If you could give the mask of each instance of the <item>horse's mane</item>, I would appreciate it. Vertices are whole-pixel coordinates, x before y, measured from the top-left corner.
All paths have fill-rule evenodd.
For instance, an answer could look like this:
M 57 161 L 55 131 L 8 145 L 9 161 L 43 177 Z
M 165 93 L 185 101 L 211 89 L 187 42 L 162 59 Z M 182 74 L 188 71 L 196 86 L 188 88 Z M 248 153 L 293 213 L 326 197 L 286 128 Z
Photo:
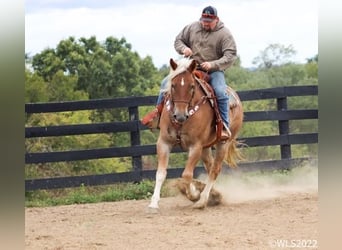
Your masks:
M 164 93 L 166 93 L 170 91 L 171 85 L 171 81 L 173 78 L 181 73 L 186 71 L 193 60 L 193 59 L 186 58 L 182 58 L 175 62 L 178 65 L 176 69 L 174 71 L 171 66 L 170 69 L 169 74 L 167 77 L 167 82 L 165 86 L 161 91 Z

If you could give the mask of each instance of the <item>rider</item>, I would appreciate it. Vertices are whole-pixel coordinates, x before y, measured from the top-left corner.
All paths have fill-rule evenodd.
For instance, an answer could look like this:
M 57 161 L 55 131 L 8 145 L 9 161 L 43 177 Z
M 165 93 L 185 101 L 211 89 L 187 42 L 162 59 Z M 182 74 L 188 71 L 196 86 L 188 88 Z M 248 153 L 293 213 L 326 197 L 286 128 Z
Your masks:
M 228 106 L 229 102 L 229 97 L 227 91 L 227 86 L 224 75 L 224 70 L 230 67 L 236 59 L 237 51 L 235 41 L 230 31 L 225 27 L 223 22 L 218 18 L 216 8 L 212 6 L 208 6 L 203 9 L 200 20 L 192 23 L 184 27 L 180 33 L 176 37 L 174 44 L 175 50 L 186 57 L 190 57 L 196 60 L 200 64 L 200 69 L 209 73 L 210 77 L 210 83 L 214 90 L 216 96 L 220 114 L 223 121 L 224 129 L 222 129 L 221 140 L 227 140 L 231 135 L 229 127 L 229 110 Z M 161 113 L 163 105 L 162 104 L 163 98 L 162 93 L 160 93 L 157 101 L 157 105 L 155 109 L 149 113 L 141 120 L 142 124 L 146 125 L 152 128 L 153 120 L 159 117 Z M 167 81 L 166 77 L 161 84 L 163 89 Z

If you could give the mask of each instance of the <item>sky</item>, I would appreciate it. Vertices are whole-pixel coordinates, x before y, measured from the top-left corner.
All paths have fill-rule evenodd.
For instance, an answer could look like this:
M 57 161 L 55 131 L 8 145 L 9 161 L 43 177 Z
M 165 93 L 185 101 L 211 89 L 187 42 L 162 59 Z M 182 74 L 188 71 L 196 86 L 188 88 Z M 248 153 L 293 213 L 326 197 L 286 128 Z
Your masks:
M 107 37 L 112 36 L 119 39 L 124 38 L 141 57 L 151 56 L 155 66 L 160 67 L 168 63 L 170 58 L 178 58 L 179 56 L 175 51 L 173 45 L 176 36 L 184 26 L 199 19 L 204 7 L 211 5 L 217 8 L 219 18 L 231 32 L 236 42 L 238 53 L 243 67 L 253 67 L 252 61 L 270 44 L 280 44 L 286 46 L 292 45 L 297 52 L 293 60 L 298 63 L 305 63 L 307 58 L 311 58 L 318 54 L 318 0 L 222 0 L 210 1 L 170 0 L 166 1 L 158 0 L 123 0 L 25 0 L 25 52 L 32 56 L 47 48 L 55 48 L 59 42 L 72 36 L 78 39 L 82 37 L 89 38 L 94 35 L 99 42 L 104 42 Z

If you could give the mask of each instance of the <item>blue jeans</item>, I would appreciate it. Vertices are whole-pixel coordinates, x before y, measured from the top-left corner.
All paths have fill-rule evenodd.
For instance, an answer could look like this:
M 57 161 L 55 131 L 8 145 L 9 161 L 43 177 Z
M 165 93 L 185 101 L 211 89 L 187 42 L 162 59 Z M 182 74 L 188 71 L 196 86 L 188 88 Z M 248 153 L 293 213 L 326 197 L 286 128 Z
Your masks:
M 168 79 L 168 77 L 166 77 L 162 80 L 160 90 L 164 89 L 167 83 Z M 163 94 L 161 90 L 159 93 L 159 95 L 157 101 L 157 105 L 161 103 L 163 100 Z
M 217 71 L 210 73 L 210 85 L 212 86 L 216 96 L 219 110 L 222 119 L 224 124 L 229 128 L 229 108 L 228 110 L 229 104 L 229 96 L 227 92 L 227 85 L 225 80 L 224 73 L 223 71 Z
M 210 85 L 212 86 L 216 96 L 219 110 L 222 119 L 224 124 L 229 128 L 229 117 L 228 108 L 229 100 L 229 96 L 227 92 L 227 85 L 225 80 L 224 73 L 223 71 L 217 71 L 210 73 Z M 161 103 L 163 99 L 163 95 L 160 91 L 157 101 L 157 105 Z M 163 89 L 166 85 L 167 81 L 167 77 L 166 77 L 162 80 L 161 85 L 161 89 Z

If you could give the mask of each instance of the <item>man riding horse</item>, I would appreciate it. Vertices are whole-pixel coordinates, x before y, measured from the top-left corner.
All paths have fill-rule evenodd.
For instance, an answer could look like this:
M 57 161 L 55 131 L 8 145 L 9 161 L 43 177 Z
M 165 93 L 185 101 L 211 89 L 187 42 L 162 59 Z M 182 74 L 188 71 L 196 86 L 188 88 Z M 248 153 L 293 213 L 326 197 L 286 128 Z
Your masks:
M 221 134 L 221 140 L 226 140 L 231 137 L 231 132 L 229 128 L 229 95 L 227 92 L 227 86 L 224 74 L 224 71 L 232 65 L 236 58 L 237 52 L 235 41 L 230 31 L 225 27 L 223 22 L 218 17 L 216 7 L 209 6 L 203 9 L 200 20 L 185 26 L 177 36 L 174 43 L 175 50 L 180 54 L 193 59 L 198 62 L 198 70 L 201 70 L 209 74 L 210 78 L 209 82 L 213 89 L 217 100 L 219 111 L 224 127 Z M 151 128 L 155 128 L 163 107 L 163 92 L 161 91 L 158 98 L 156 108 L 142 118 L 141 123 Z M 167 77 L 160 83 L 163 90 L 168 80 Z

